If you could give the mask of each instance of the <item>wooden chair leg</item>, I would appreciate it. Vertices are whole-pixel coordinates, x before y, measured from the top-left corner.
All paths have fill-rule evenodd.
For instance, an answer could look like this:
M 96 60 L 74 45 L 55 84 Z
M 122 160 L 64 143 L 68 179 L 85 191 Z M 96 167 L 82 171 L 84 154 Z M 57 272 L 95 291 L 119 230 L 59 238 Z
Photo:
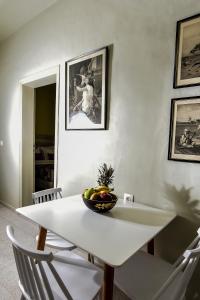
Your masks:
M 92 256 L 91 254 L 91 262 L 94 264 L 95 263 L 94 258 L 93 254 Z
M 41 227 L 40 228 L 39 235 L 37 245 L 37 250 L 44 250 L 46 238 L 47 230 L 45 228 Z
M 91 262 L 91 256 L 89 252 L 88 255 L 88 261 Z
M 88 261 L 94 264 L 94 256 L 92 254 L 88 253 Z

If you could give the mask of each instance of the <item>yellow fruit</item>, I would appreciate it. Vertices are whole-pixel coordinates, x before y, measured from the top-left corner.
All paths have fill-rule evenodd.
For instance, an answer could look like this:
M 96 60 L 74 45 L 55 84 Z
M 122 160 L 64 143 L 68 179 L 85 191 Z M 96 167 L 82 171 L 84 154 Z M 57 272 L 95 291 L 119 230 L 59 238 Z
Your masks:
M 102 190 L 98 193 L 101 194 L 108 193 L 108 190 Z
M 90 200 L 96 200 L 98 198 L 99 194 L 98 192 L 95 192 L 90 196 Z
M 95 188 L 95 191 L 100 192 L 101 191 L 105 192 L 109 192 L 110 190 L 108 187 L 104 186 L 99 186 Z

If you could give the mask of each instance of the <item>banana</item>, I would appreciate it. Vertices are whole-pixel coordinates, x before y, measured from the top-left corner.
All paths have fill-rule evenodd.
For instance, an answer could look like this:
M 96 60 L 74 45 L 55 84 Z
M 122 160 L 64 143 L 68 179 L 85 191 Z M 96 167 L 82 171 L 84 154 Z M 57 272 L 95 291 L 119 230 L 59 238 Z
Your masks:
M 90 200 L 96 200 L 98 198 L 99 194 L 99 192 L 95 192 L 90 196 Z
M 110 190 L 110 188 L 106 186 L 99 186 L 95 188 L 95 191 L 100 192 L 100 191 L 109 192 Z

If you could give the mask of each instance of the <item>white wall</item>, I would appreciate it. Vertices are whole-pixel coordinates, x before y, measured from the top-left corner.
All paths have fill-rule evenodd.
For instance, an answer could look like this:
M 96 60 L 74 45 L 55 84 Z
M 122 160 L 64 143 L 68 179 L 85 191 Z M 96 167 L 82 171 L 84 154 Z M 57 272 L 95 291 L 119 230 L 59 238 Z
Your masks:
M 133 193 L 137 201 L 160 207 L 176 210 L 183 218 L 175 222 L 176 230 L 167 231 L 162 234 L 157 242 L 161 253 L 171 259 L 175 256 L 171 247 L 165 247 L 167 239 L 176 243 L 176 238 L 179 234 L 177 253 L 191 237 L 192 223 L 197 224 L 200 219 L 194 213 L 191 201 L 197 199 L 196 203 L 199 209 L 200 191 L 200 165 L 193 163 L 167 161 L 170 109 L 170 99 L 176 97 L 200 95 L 200 87 L 185 88 L 176 90 L 172 89 L 173 77 L 175 38 L 176 21 L 183 18 L 200 12 L 200 2 L 195 0 L 139 0 L 84 0 L 65 0 L 46 11 L 7 40 L 0 47 L 0 139 L 4 141 L 4 146 L 0 148 L 0 200 L 13 207 L 17 207 L 19 202 L 19 133 L 20 129 L 19 116 L 19 80 L 31 74 L 57 64 L 61 64 L 60 107 L 59 130 L 59 146 L 58 179 L 59 185 L 63 187 L 65 195 L 81 192 L 83 188 L 95 184 L 97 168 L 103 162 L 111 163 L 115 170 L 115 190 L 120 196 L 125 192 Z M 109 130 L 103 131 L 65 131 L 65 93 L 64 62 L 74 57 L 105 45 L 112 45 L 110 60 L 109 105 L 110 109 L 109 118 Z
M 95 184 L 97 168 L 102 162 L 111 163 L 115 169 L 115 190 L 120 195 L 127 191 L 135 194 L 135 200 L 164 208 L 175 209 L 185 218 L 198 222 L 190 206 L 190 201 L 195 199 L 200 200 L 200 164 L 167 161 L 170 110 L 170 99 L 176 97 L 200 95 L 200 87 L 186 88 L 176 90 L 172 88 L 173 78 L 176 21 L 200 12 L 200 2 L 195 0 L 139 0 L 97 0 L 65 0 L 49 9 L 27 25 L 3 43 L 0 48 L 0 139 L 4 140 L 4 147 L 0 147 L 0 199 L 9 205 L 17 208 L 19 201 L 19 118 L 18 114 L 19 106 L 19 80 L 31 74 L 57 64 L 61 64 L 59 154 L 58 177 L 59 185 L 63 187 L 65 195 L 81 192 L 83 188 Z M 109 117 L 109 130 L 103 131 L 65 131 L 65 101 L 64 62 L 74 57 L 105 45 L 113 45 L 111 52 L 111 69 L 109 99 L 110 112 Z

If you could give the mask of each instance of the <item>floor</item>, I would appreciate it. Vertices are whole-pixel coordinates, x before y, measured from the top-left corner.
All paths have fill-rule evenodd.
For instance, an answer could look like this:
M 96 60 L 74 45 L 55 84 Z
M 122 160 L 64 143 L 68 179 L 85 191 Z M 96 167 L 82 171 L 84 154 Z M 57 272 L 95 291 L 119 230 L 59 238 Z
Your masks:
M 12 249 L 6 235 L 6 225 L 11 224 L 16 230 L 16 237 L 20 238 L 20 242 L 21 241 L 25 243 L 29 246 L 33 246 L 34 241 L 34 237 L 37 231 L 37 227 L 24 219 L 20 217 L 13 211 L 1 205 L 0 206 L 0 269 L 4 271 L 0 271 L 0 300 L 4 300 L 19 299 L 21 295 L 18 286 L 18 278 L 16 270 L 15 265 Z
M 38 231 L 38 227 L 17 214 L 12 210 L 0 204 L 0 271 L 0 300 L 16 300 L 20 299 L 21 295 L 20 291 L 18 287 L 18 276 L 17 274 L 11 245 L 6 235 L 6 225 L 10 224 L 15 228 L 15 232 L 16 238 L 26 245 L 30 247 L 35 247 L 35 237 Z M 129 300 L 122 292 L 115 288 L 114 291 L 114 300 Z M 80 250 L 73 250 L 80 255 L 87 257 L 87 254 Z

